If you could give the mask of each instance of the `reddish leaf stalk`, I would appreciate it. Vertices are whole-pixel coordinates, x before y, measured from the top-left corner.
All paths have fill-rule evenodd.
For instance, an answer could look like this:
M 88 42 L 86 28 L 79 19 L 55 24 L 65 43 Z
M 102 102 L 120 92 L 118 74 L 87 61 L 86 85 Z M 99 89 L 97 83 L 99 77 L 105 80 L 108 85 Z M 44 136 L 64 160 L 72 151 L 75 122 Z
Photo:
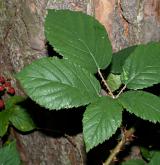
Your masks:
M 109 92 L 108 94 L 113 98 L 115 98 L 115 97 L 112 92 L 109 86 L 105 80 L 100 70 L 101 69 L 98 69 L 98 73 L 103 83 Z

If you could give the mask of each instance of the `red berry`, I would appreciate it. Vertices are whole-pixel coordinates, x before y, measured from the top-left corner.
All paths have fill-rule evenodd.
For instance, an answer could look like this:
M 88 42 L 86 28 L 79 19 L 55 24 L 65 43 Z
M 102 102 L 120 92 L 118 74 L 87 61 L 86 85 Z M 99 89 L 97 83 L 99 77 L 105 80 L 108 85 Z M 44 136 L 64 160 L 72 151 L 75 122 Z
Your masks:
M 2 76 L 0 76 L 0 83 L 3 83 L 1 84 L 5 83 L 5 78 Z
M 3 109 L 4 107 L 4 102 L 1 98 L 0 100 L 0 109 Z
M 7 90 L 7 93 L 13 95 L 15 94 L 15 89 L 13 87 L 9 87 Z
M 0 92 L 3 92 L 5 89 L 1 84 L 0 87 Z
M 8 81 L 4 83 L 3 86 L 6 87 L 11 87 L 11 82 Z

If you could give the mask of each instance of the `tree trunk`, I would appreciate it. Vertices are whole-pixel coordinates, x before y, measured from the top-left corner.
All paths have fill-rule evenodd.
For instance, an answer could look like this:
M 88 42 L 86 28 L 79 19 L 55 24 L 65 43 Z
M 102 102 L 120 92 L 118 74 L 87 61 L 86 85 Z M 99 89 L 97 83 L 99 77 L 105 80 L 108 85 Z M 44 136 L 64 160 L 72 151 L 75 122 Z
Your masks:
M 17 86 L 16 94 L 24 95 L 18 86 L 15 79 L 13 75 L 24 67 L 32 61 L 47 55 L 46 45 L 44 34 L 44 25 L 43 27 L 44 18 L 47 12 L 46 8 L 55 8 L 59 9 L 62 8 L 66 8 L 74 10 L 81 10 L 85 12 L 89 4 L 82 1 L 67 1 L 53 1 L 43 0 L 39 1 L 27 0 L 8 0 L 10 1 L 1 0 L 0 3 L 0 51 L 0 63 L 1 61 L 0 73 L 7 77 L 12 79 L 12 83 L 14 83 L 15 87 Z M 34 113 L 38 125 L 38 129 L 47 129 L 43 133 L 38 131 L 25 135 L 13 133 L 17 140 L 17 146 L 20 152 L 21 158 L 24 164 L 31 165 L 38 165 L 42 164 L 55 165 L 73 165 L 77 164 L 78 165 L 85 164 L 86 159 L 85 156 L 85 151 L 82 136 L 80 131 L 75 134 L 71 133 L 72 136 L 68 135 L 69 134 L 65 125 L 69 125 L 70 129 L 73 129 L 74 123 L 70 123 L 64 118 L 67 117 L 70 121 L 68 113 L 59 112 L 55 113 L 49 112 L 46 110 L 41 110 L 40 107 L 36 106 L 32 104 L 29 108 L 32 114 Z M 53 125 L 54 129 L 52 134 L 51 126 Z M 77 116 L 81 116 L 81 111 Z M 57 119 L 55 118 L 55 114 L 59 118 Z M 57 130 L 60 126 L 62 130 Z M 35 112 L 35 107 L 38 112 Z M 67 122 L 64 125 L 63 122 Z
M 112 42 L 113 50 L 116 51 L 129 46 L 141 43 L 146 43 L 152 41 L 159 41 L 160 39 L 160 1 L 158 0 L 93 0 L 94 3 L 95 13 L 96 18 L 105 26 L 109 34 L 109 36 Z
M 78 10 L 95 16 L 106 28 L 112 43 L 113 50 L 117 51 L 125 47 L 139 43 L 145 43 L 151 41 L 160 41 L 160 2 L 157 0 L 39 0 L 0 0 L 0 64 L 0 74 L 12 79 L 12 83 L 15 85 L 17 94 L 24 95 L 14 77 L 14 74 L 19 71 L 25 66 L 35 60 L 44 56 L 47 56 L 48 52 L 44 35 L 44 29 L 43 25 L 45 16 L 48 8 Z M 70 114 L 63 112 L 49 112 L 46 110 L 42 109 L 36 105 L 32 104 L 29 109 L 36 120 L 39 129 L 45 129 L 52 130 L 51 133 L 47 131 L 38 131 L 25 135 L 16 132 L 14 135 L 17 140 L 17 146 L 20 152 L 21 158 L 25 165 L 30 165 L 85 165 L 86 163 L 86 156 L 81 131 L 81 121 L 83 110 L 79 112 L 71 112 Z M 72 120 L 75 115 L 77 120 Z M 71 119 L 73 122 L 68 123 Z M 76 126 L 74 122 L 78 122 Z M 43 120 L 43 126 L 41 124 Z M 73 128 L 76 127 L 77 125 L 77 129 Z

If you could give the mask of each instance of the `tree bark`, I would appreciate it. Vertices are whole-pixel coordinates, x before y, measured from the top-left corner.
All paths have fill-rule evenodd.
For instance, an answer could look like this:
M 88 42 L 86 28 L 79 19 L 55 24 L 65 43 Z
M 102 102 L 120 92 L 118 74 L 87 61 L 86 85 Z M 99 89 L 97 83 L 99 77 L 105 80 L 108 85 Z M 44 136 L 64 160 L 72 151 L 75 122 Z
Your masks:
M 44 56 L 47 56 L 47 48 L 44 33 L 44 18 L 47 12 L 47 8 L 66 9 L 81 11 L 94 16 L 106 27 L 110 39 L 112 43 L 113 51 L 117 51 L 123 48 L 140 43 L 145 43 L 151 41 L 160 41 L 160 2 L 157 0 L 0 0 L 0 74 L 11 79 L 16 89 L 16 93 L 23 96 L 23 92 L 20 88 L 14 77 L 14 74 L 33 61 Z M 17 139 L 17 146 L 20 152 L 22 161 L 27 165 L 41 165 L 39 164 L 48 165 L 86 165 L 86 154 L 80 129 L 75 133 L 69 135 L 62 129 L 63 134 L 52 136 L 40 131 L 36 131 L 32 133 L 25 135 L 16 132 L 14 135 Z M 34 117 L 37 118 L 39 124 L 43 119 L 46 126 L 53 124 L 58 125 L 56 122 L 46 123 L 49 116 L 57 121 L 54 117 L 58 114 L 48 112 L 44 113 L 46 111 L 34 106 L 30 107 L 29 111 L 34 111 Z M 66 113 L 63 113 L 58 116 L 58 120 L 62 120 L 61 115 L 66 119 Z M 81 119 L 82 113 L 75 114 Z M 37 112 L 32 109 L 36 108 Z M 70 124 L 74 126 L 74 122 Z M 82 124 L 79 121 L 78 125 Z M 42 115 L 38 114 L 42 113 Z
M 16 89 L 16 94 L 24 95 L 17 83 L 14 77 L 14 74 L 19 71 L 25 66 L 32 62 L 32 61 L 47 55 L 46 43 L 44 35 L 44 18 L 47 12 L 46 8 L 49 8 L 79 10 L 86 12 L 88 3 L 84 1 L 80 0 L 79 1 L 75 0 L 55 1 L 41 0 L 43 1 L 35 0 L 37 1 L 29 0 L 11 0 L 7 1 L 3 0 L 0 0 L 0 57 L 1 66 L 0 67 L 0 73 L 6 77 L 11 79 L 13 84 Z M 25 135 L 14 132 L 14 136 L 16 137 L 17 141 L 17 147 L 20 152 L 21 158 L 24 164 L 29 165 L 38 165 L 42 164 L 55 165 L 73 165 L 77 164 L 78 165 L 85 164 L 86 159 L 84 146 L 82 137 L 81 132 L 77 132 L 77 134 L 70 136 L 65 132 L 66 127 L 63 131 L 57 134 L 51 136 L 50 130 L 43 133 L 38 131 Z M 57 119 L 54 118 L 55 114 L 54 115 L 46 110 L 44 110 L 43 115 L 40 115 L 41 111 L 39 107 L 34 115 L 36 114 L 39 121 L 45 125 L 47 130 L 51 126 L 52 122 L 48 123 L 48 117 L 51 116 L 53 117 L 53 119 L 50 117 L 50 120 L 61 120 L 62 121 L 58 123 L 54 122 L 54 125 L 58 125 L 62 124 L 63 128 L 66 126 L 61 123 L 64 122 L 64 116 L 68 117 L 68 120 L 71 120 L 67 114 L 67 113 L 59 115 Z M 33 107 L 29 107 L 29 111 L 34 111 Z M 82 114 L 78 114 L 79 116 Z
M 105 26 L 109 34 L 109 36 L 112 42 L 112 46 L 114 51 L 117 51 L 126 47 L 137 44 L 142 43 L 147 43 L 151 41 L 159 41 L 160 39 L 160 1 L 156 0 L 93 0 L 95 9 L 95 15 L 98 20 Z

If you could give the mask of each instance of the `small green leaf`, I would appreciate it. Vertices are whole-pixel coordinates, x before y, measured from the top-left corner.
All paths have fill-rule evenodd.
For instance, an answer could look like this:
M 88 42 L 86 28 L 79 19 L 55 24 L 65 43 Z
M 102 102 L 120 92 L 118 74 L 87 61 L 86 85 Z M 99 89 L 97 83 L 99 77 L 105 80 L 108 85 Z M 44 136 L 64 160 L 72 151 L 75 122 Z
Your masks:
M 127 161 L 123 163 L 121 164 L 123 165 L 145 165 L 145 162 L 143 160 L 137 159 L 132 159 Z
M 9 109 L 13 107 L 13 106 L 22 102 L 26 99 L 25 98 L 21 96 L 13 96 L 9 98 L 8 98 L 5 103 L 5 109 Z
M 120 127 L 120 126 L 122 119 L 122 106 L 115 100 L 107 96 L 105 97 L 101 97 L 100 99 L 93 103 L 88 106 L 84 114 L 83 121 L 83 131 L 84 139 L 86 146 L 86 148 L 87 152 L 94 147 L 108 139 L 115 133 L 118 127 Z
M 151 159 L 152 155 L 152 151 L 151 151 L 144 147 L 142 147 L 140 148 L 142 156 L 142 157 L 146 159 L 145 160 L 149 161 Z
M 155 123 L 158 122 L 160 122 L 160 98 L 157 96 L 150 93 L 145 92 L 141 91 L 130 91 L 126 92 L 119 97 L 119 100 L 125 109 L 131 113 L 132 113 L 141 118 L 145 120 L 148 120 Z
M 11 114 L 9 119 L 10 121 L 13 125 L 13 126 L 19 130 L 24 132 L 33 130 L 34 128 L 35 130 L 35 125 L 33 121 L 30 116 L 25 109 L 20 106 L 16 105 L 18 106 L 15 106 L 10 109 L 6 110 L 7 111 Z
M 16 143 L 15 141 L 6 146 L 0 149 L 0 164 L 3 165 L 20 165 L 20 158 L 16 148 Z
M 104 69 L 110 64 L 112 56 L 112 48 L 105 29 L 103 25 L 102 25 L 96 20 L 92 17 L 85 14 L 81 12 L 65 10 L 55 10 L 51 9 L 53 10 L 48 10 L 48 14 L 45 20 L 45 34 L 47 39 L 57 52 L 61 54 L 64 58 L 69 60 L 80 65 L 88 70 L 93 73 L 96 73 L 98 69 Z
M 52 110 L 55 109 L 67 108 L 76 107 L 88 104 L 99 98 L 100 94 L 100 88 L 101 88 L 99 83 L 96 79 L 91 73 L 77 65 L 73 63 L 71 63 L 67 60 L 54 58 L 47 58 L 47 57 L 38 60 L 29 65 L 20 72 L 17 76 L 28 95 L 35 101 L 40 105 Z
M 126 86 L 127 84 L 127 88 L 132 89 L 142 89 L 148 87 L 149 87 L 155 84 L 160 83 L 160 44 L 158 43 L 149 43 L 151 44 L 144 45 L 140 45 L 135 48 L 135 49 L 127 59 L 123 67 L 122 77 L 122 81 Z
M 122 66 L 124 65 L 125 61 L 130 54 L 132 54 L 136 47 L 137 46 L 131 46 L 133 47 L 129 47 L 117 52 L 113 54 L 111 65 L 111 72 L 115 74 L 120 74 L 122 71 Z
M 0 137 L 4 136 L 7 131 L 9 124 L 9 113 L 5 112 L 7 111 L 3 111 L 1 112 L 0 113 Z
M 122 83 L 121 82 L 120 75 L 116 75 L 111 73 L 111 75 L 110 73 L 108 77 L 107 78 L 107 82 L 112 92 L 118 89 L 120 88 L 118 87 L 120 87 Z
M 146 165 L 159 165 L 160 163 L 160 151 L 159 153 L 158 151 L 154 153 L 152 158 L 151 161 Z

